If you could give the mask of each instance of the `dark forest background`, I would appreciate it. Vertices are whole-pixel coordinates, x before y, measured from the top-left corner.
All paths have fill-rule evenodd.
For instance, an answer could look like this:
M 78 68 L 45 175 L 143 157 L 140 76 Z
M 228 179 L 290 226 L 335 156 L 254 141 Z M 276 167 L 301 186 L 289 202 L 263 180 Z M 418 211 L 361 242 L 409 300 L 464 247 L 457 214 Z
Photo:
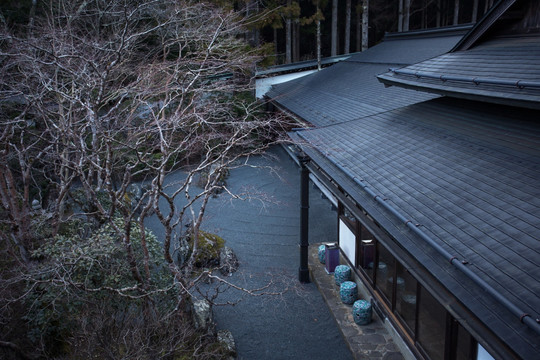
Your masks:
M 221 5 L 229 6 L 236 11 L 244 12 L 253 18 L 250 33 L 245 35 L 253 46 L 266 45 L 270 59 L 264 63 L 267 65 L 315 59 L 317 46 L 316 29 L 317 6 L 320 10 L 321 42 L 321 53 L 322 57 L 360 51 L 362 46 L 362 13 L 364 8 L 368 8 L 368 47 L 379 43 L 387 32 L 424 29 L 461 24 L 473 23 L 480 18 L 493 6 L 494 0 L 319 0 L 213 0 Z M 13 26 L 28 24 L 33 14 L 38 13 L 47 1 L 39 0 L 2 0 L 0 4 L 0 20 L 8 23 Z M 332 55 L 332 16 L 334 1 L 337 5 L 336 44 L 336 53 Z M 348 10 L 350 10 L 350 44 L 347 52 L 346 39 L 346 22 Z M 286 57 L 287 23 L 290 19 L 290 60 Z M 400 27 L 400 6 L 404 16 Z M 409 20 L 405 19 L 408 7 Z

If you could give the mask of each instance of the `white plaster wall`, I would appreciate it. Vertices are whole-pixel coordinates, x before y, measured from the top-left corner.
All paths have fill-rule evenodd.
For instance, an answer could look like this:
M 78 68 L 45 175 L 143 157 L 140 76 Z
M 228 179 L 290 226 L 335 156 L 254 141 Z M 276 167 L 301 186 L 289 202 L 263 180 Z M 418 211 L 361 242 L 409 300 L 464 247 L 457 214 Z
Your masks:
M 495 360 L 479 343 L 478 345 L 477 356 L 477 360 Z
M 356 241 L 354 233 L 350 230 L 344 222 L 340 218 L 339 223 L 339 245 L 344 254 L 346 255 L 352 265 L 356 266 L 355 260 L 356 246 Z
M 298 78 L 308 75 L 317 71 L 318 70 L 309 70 L 307 71 L 297 72 L 265 78 L 255 79 L 256 94 L 256 98 L 261 99 L 270 89 L 272 85 L 281 83 L 289 81 Z

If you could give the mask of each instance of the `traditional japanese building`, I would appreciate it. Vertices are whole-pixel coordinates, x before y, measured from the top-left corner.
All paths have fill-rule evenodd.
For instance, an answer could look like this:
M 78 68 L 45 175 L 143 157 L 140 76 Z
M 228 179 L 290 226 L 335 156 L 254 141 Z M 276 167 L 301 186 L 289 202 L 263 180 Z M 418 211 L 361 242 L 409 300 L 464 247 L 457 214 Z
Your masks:
M 396 331 L 415 357 L 423 359 L 540 359 L 540 6 L 538 2 L 519 0 L 501 0 L 463 37 L 443 36 L 444 31 L 388 36 L 384 43 L 318 73 L 273 87 L 269 95 L 276 106 L 297 119 L 303 127 L 290 134 L 304 155 L 302 166 L 337 206 L 338 226 L 336 237 L 344 260 L 355 270 L 357 279 L 365 288 L 376 310 Z

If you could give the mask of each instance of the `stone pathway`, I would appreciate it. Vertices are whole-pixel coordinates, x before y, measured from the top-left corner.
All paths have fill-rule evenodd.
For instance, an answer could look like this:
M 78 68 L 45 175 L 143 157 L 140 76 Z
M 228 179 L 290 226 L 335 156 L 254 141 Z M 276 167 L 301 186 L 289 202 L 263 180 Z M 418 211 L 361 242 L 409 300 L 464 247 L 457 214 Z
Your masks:
M 319 262 L 317 252 L 319 244 L 311 244 L 309 252 L 309 265 L 312 281 L 316 283 L 336 322 L 346 342 L 354 356 L 358 360 L 362 359 L 379 360 L 401 360 L 405 358 L 402 355 L 383 324 L 381 319 L 373 311 L 373 320 L 369 325 L 361 326 L 357 325 L 354 321 L 352 313 L 352 305 L 347 305 L 342 302 L 339 295 L 339 288 L 335 283 L 333 275 L 326 272 L 324 265 Z

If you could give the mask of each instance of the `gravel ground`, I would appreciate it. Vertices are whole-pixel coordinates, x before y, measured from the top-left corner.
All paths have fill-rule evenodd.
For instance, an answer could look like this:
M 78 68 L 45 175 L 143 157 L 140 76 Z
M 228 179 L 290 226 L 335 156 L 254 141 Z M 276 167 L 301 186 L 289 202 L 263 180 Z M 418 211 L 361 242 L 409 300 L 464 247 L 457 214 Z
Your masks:
M 229 196 L 222 194 L 210 202 L 203 229 L 218 234 L 223 237 L 239 258 L 240 269 L 227 279 L 238 286 L 254 289 L 273 283 L 267 291 L 280 291 L 287 289 L 283 294 L 253 297 L 231 289 L 219 295 L 218 302 L 236 302 L 235 306 L 218 306 L 213 309 L 218 329 L 229 329 L 235 338 L 239 359 L 352 359 L 352 355 L 344 341 L 336 324 L 315 284 L 300 284 L 298 280 L 299 254 L 299 169 L 280 146 L 269 150 L 267 157 L 255 157 L 249 160 L 249 164 L 256 167 L 244 167 L 232 170 L 227 182 L 233 193 L 249 193 L 255 197 L 250 200 L 231 200 Z M 330 211 L 331 203 L 321 198 L 321 193 L 310 186 L 310 243 L 334 241 L 337 226 L 335 213 Z
M 233 307 L 217 307 L 214 312 L 218 327 L 231 330 L 237 343 L 239 359 L 353 359 L 322 297 L 313 283 L 302 285 L 297 281 L 299 262 L 299 178 L 300 173 L 296 165 L 279 146 L 269 152 L 274 158 L 254 158 L 250 163 L 254 165 L 279 167 L 273 175 L 268 168 L 257 168 L 246 167 L 232 171 L 227 183 L 235 192 L 254 191 L 272 202 L 263 205 L 260 201 L 226 201 L 225 197 L 216 202 L 209 212 L 209 220 L 206 227 L 222 236 L 239 257 L 240 269 L 229 279 L 236 284 L 251 288 L 258 288 L 273 280 L 278 283 L 274 289 L 278 290 L 283 286 L 288 286 L 289 290 L 281 296 L 254 297 L 244 296 L 241 302 Z M 330 211 L 331 203 L 321 198 L 320 192 L 310 187 L 310 243 L 325 241 L 335 241 L 337 223 L 335 213 Z M 221 295 L 221 300 L 232 300 L 239 297 L 238 291 Z

